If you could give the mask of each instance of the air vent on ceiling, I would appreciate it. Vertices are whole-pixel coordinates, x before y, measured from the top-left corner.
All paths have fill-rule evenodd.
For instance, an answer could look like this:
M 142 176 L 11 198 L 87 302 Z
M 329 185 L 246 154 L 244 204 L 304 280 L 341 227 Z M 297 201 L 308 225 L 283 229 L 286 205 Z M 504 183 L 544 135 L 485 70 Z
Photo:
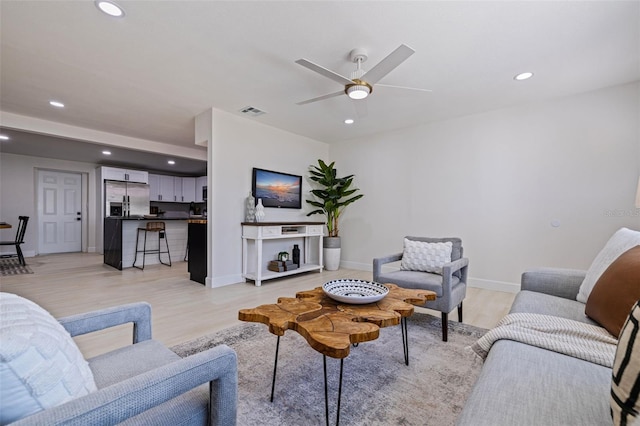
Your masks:
M 265 114 L 265 112 L 256 108 L 251 106 L 248 106 L 244 108 L 239 111 L 245 114 L 255 117 L 260 115 Z

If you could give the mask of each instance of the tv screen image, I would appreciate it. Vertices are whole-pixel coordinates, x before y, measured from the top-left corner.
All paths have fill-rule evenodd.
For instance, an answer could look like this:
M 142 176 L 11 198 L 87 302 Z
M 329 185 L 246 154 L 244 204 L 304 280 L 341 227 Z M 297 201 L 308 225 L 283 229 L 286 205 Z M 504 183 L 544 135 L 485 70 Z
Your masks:
M 261 199 L 264 207 L 301 209 L 302 187 L 302 176 L 255 168 L 253 168 L 252 191 L 256 200 Z

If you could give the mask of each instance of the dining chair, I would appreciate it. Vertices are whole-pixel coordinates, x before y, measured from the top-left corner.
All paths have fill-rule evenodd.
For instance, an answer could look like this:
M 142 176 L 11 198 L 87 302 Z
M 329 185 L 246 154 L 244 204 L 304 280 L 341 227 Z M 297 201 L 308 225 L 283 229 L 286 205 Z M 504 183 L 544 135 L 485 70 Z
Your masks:
M 17 229 L 15 240 L 11 241 L 0 241 L 0 246 L 5 246 L 14 245 L 16 249 L 16 255 L 4 255 L 1 257 L 18 257 L 20 265 L 25 266 L 26 264 L 20 245 L 24 243 L 24 237 L 27 225 L 29 218 L 28 216 L 19 216 L 19 223 Z

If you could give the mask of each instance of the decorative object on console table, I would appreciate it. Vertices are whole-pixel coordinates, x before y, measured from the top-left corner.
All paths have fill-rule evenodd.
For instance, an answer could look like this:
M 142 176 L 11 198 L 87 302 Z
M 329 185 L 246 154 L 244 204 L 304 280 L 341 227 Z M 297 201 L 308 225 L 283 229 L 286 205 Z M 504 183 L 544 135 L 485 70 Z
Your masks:
M 292 250 L 292 257 L 293 263 L 297 265 L 299 268 L 300 264 L 300 250 L 298 246 L 298 244 L 294 244 L 294 246 Z
M 298 269 L 298 265 L 297 265 L 291 260 L 275 260 L 268 263 L 267 269 L 274 272 L 283 272 Z
M 256 207 L 255 200 L 252 193 L 250 192 L 248 197 L 246 198 L 245 205 L 245 221 L 248 222 L 254 222 L 255 218 Z
M 353 180 L 354 174 L 339 178 L 333 162 L 328 165 L 319 158 L 317 166 L 310 166 L 310 179 L 319 184 L 322 188 L 310 190 L 312 194 L 322 201 L 310 200 L 305 201 L 318 209 L 307 213 L 307 217 L 314 214 L 324 214 L 327 220 L 326 224 L 329 235 L 323 240 L 325 265 L 326 270 L 339 270 L 341 245 L 339 234 L 339 218 L 345 207 L 363 197 L 363 194 L 351 196 L 360 189 L 351 187 Z
M 255 221 L 258 222 L 263 222 L 265 216 L 264 207 L 262 203 L 262 199 L 258 199 L 258 200 L 255 211 Z
M 288 252 L 284 251 L 280 252 L 279 252 L 278 256 L 278 260 L 282 261 L 286 261 L 289 260 L 289 256 Z

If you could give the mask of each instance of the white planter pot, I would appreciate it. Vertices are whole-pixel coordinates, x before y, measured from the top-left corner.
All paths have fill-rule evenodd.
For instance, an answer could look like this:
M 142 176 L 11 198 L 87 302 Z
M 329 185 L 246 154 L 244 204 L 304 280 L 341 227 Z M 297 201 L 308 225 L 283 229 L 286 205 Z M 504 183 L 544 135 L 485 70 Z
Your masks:
M 341 248 L 341 244 L 340 237 L 327 237 L 323 239 L 323 253 L 324 265 L 326 270 L 333 271 L 338 270 L 340 266 Z

